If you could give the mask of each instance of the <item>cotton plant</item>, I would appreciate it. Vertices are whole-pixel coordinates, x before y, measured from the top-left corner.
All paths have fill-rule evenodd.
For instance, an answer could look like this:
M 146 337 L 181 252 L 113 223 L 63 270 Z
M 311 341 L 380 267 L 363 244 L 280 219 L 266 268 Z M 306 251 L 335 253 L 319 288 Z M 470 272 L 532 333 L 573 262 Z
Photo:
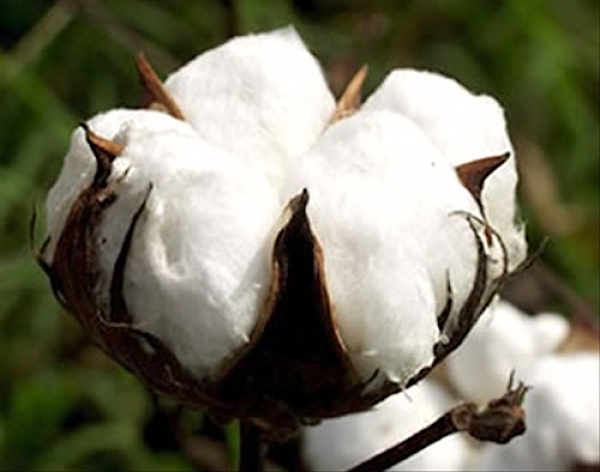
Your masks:
M 492 97 L 473 94 L 452 79 L 429 72 L 399 69 L 393 72 L 363 105 L 359 97 L 365 69 L 355 76 L 337 102 L 327 87 L 321 68 L 293 28 L 238 37 L 193 59 L 162 82 L 142 55 L 137 63 L 145 89 L 144 109 L 113 109 L 92 117 L 75 130 L 59 178 L 49 193 L 46 206 L 48 237 L 37 255 L 57 296 L 99 346 L 156 390 L 190 406 L 206 408 L 220 418 L 243 417 L 272 437 L 283 438 L 298 431 L 300 425 L 363 410 L 418 382 L 437 364 L 460 345 L 504 281 L 524 260 L 527 247 L 515 204 L 516 164 L 502 109 Z

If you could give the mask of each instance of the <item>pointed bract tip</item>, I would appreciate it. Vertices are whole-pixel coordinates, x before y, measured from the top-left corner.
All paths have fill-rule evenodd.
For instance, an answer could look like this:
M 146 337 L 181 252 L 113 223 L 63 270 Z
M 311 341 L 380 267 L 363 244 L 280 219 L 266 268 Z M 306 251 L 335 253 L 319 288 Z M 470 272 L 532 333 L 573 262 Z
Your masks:
M 500 155 L 485 158 L 465 163 L 454 168 L 462 184 L 473 196 L 481 209 L 481 194 L 483 187 L 485 181 L 490 174 L 508 160 L 511 153 L 507 152 Z
M 124 146 L 118 143 L 102 137 L 93 132 L 87 123 L 81 121 L 80 126 L 84 129 L 86 140 L 92 151 L 97 158 L 101 154 L 107 157 L 111 161 L 123 152 Z
M 295 214 L 299 212 L 304 212 L 308 203 L 309 199 L 309 195 L 308 191 L 305 187 L 301 192 L 290 200 L 288 204 L 288 207 L 292 214 Z
M 353 113 L 359 109 L 361 104 L 362 88 L 366 79 L 368 71 L 368 66 L 365 64 L 357 71 L 348 83 L 345 89 L 337 103 L 336 109 L 333 114 L 330 120 L 331 124 Z
M 138 74 L 145 91 L 144 105 L 150 108 L 157 108 L 165 112 L 175 118 L 184 121 L 185 119 L 182 111 L 171 94 L 167 90 L 159 77 L 147 60 L 143 52 L 138 52 L 136 59 Z
M 93 132 L 87 123 L 80 123 L 85 132 L 86 140 L 96 160 L 97 166 L 95 175 L 93 181 L 93 186 L 97 188 L 105 186 L 111 171 L 113 160 L 123 152 L 124 146 L 108 139 L 101 137 Z

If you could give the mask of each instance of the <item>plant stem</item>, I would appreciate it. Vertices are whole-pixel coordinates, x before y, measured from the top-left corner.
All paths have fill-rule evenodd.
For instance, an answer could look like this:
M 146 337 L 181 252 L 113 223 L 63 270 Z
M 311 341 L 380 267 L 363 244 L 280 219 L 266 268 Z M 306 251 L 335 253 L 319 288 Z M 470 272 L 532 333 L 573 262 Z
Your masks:
M 257 427 L 248 420 L 242 420 L 240 422 L 241 451 L 240 452 L 240 472 L 256 472 L 261 470 L 260 456 L 261 454 L 261 443 L 260 432 Z
M 383 471 L 421 451 L 430 445 L 453 433 L 461 431 L 467 432 L 476 439 L 504 444 L 510 441 L 513 437 L 523 434 L 525 430 L 524 411 L 521 406 L 528 388 L 521 382 L 513 390 L 514 370 L 510 377 L 507 389 L 502 397 L 490 401 L 486 407 L 479 412 L 476 404 L 470 403 L 460 404 L 451 409 L 431 424 L 400 443 L 376 455 L 352 468 L 347 472 L 374 472 Z
M 366 472 L 383 471 L 415 454 L 430 445 L 438 441 L 448 435 L 458 431 L 452 420 L 452 412 L 447 412 L 433 423 L 418 432 L 404 441 L 374 456 L 362 463 L 349 470 L 348 472 Z

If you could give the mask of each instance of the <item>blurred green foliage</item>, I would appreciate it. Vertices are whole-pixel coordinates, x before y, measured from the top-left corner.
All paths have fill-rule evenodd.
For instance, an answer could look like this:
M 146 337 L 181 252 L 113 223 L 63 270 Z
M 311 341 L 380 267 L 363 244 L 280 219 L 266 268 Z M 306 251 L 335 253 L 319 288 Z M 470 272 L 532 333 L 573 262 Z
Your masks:
M 326 70 L 334 91 L 339 92 L 350 75 L 365 62 L 371 67 L 365 93 L 373 90 L 391 68 L 407 66 L 436 70 L 455 77 L 473 90 L 494 95 L 504 104 L 517 151 L 537 150 L 550 173 L 532 175 L 523 208 L 533 246 L 548 234 L 552 240 L 542 258 L 581 296 L 598 308 L 599 260 L 599 2 L 595 0 L 412 0 L 408 1 L 312 0 L 146 0 L 1 0 L 0 15 L 0 470 L 192 470 L 198 465 L 176 449 L 154 444 L 147 433 L 156 416 L 153 400 L 139 382 L 88 344 L 74 321 L 59 306 L 29 251 L 29 221 L 35 204 L 40 214 L 45 194 L 59 172 L 70 134 L 79 121 L 107 108 L 138 106 L 141 93 L 134 64 L 135 53 L 142 49 L 163 76 L 202 51 L 223 42 L 228 36 L 295 24 Z M 188 412 L 183 422 L 191 432 L 203 433 L 202 416 Z M 539 201 L 537 185 L 556 186 L 554 198 Z M 235 426 L 221 438 L 235 454 Z M 43 237 L 43 223 L 36 233 L 37 242 Z

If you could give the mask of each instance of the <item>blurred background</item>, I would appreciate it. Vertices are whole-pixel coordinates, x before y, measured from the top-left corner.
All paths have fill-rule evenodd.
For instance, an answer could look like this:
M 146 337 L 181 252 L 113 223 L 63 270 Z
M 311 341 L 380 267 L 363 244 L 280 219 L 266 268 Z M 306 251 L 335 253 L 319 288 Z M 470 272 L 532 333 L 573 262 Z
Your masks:
M 293 23 L 323 66 L 333 91 L 338 95 L 349 78 L 362 64 L 370 65 L 364 95 L 372 91 L 392 68 L 410 66 L 438 71 L 454 77 L 474 91 L 494 95 L 504 106 L 520 166 L 522 211 L 533 252 L 548 238 L 536 264 L 506 288 L 506 296 L 526 311 L 557 310 L 581 325 L 597 325 L 599 302 L 599 162 L 599 38 L 600 4 L 597 0 L 511 0 L 495 1 L 457 0 L 220 0 L 0 0 L 0 470 L 220 470 L 237 462 L 237 424 L 221 428 L 199 412 L 185 410 L 150 395 L 140 383 L 90 344 L 75 322 L 54 299 L 46 277 L 36 265 L 30 251 L 29 224 L 35 207 L 40 217 L 34 241 L 43 239 L 43 205 L 46 193 L 58 175 L 71 133 L 79 121 L 107 108 L 139 106 L 142 95 L 135 66 L 135 53 L 143 51 L 162 77 L 195 56 L 234 35 L 262 31 Z M 300 468 L 294 443 L 274 451 L 270 460 L 285 469 Z

